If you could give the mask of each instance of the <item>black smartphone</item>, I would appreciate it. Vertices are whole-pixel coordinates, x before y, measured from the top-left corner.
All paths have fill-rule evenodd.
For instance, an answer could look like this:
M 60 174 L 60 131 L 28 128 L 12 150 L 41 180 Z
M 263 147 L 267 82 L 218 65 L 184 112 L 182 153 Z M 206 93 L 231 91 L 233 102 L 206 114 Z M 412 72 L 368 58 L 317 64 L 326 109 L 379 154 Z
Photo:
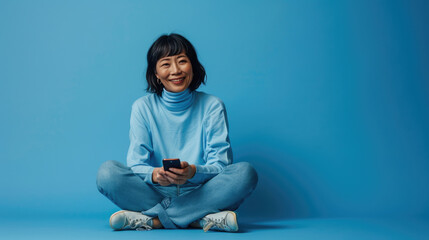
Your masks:
M 163 167 L 166 172 L 167 170 L 168 172 L 169 168 L 176 168 L 180 169 L 181 167 L 180 159 L 176 158 L 172 159 L 163 159 Z

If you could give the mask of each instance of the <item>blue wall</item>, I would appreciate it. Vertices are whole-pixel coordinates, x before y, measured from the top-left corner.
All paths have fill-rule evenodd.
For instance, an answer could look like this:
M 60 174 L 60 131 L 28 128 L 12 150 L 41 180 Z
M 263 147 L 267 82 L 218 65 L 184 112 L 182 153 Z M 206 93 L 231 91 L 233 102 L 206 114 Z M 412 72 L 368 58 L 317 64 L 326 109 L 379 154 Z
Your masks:
M 429 215 L 429 127 L 429 36 L 427 28 L 429 4 L 425 1 L 144 1 L 0 1 L 0 160 L 0 210 L 1 214 L 85 215 L 109 214 L 116 208 L 96 191 L 95 176 L 98 166 L 104 161 L 113 159 L 125 162 L 128 140 L 129 116 L 131 103 L 144 93 L 145 54 L 151 43 L 162 33 L 176 32 L 184 35 L 194 44 L 208 73 L 208 84 L 200 89 L 223 98 L 228 110 L 235 161 L 250 161 L 259 170 L 260 186 L 242 208 L 242 216 L 257 218 L 363 216 L 408 216 Z

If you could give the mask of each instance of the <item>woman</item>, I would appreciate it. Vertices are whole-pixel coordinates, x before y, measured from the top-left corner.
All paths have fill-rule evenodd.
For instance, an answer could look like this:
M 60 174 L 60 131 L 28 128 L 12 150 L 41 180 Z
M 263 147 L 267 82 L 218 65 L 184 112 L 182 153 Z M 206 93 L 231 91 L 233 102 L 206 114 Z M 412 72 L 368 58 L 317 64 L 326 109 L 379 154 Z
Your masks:
M 238 227 L 235 210 L 254 189 L 257 182 L 257 173 L 251 165 L 243 162 L 232 164 L 232 153 L 228 133 L 228 122 L 225 107 L 221 100 L 211 95 L 196 91 L 200 85 L 205 83 L 205 70 L 198 60 L 195 50 L 191 43 L 181 35 L 171 34 L 159 37 L 149 49 L 147 56 L 148 65 L 146 75 L 148 85 L 147 90 L 151 93 L 137 100 L 133 103 L 130 124 L 130 145 L 127 157 L 127 167 L 116 161 L 108 161 L 102 164 L 97 175 L 97 186 L 100 192 L 123 210 L 114 213 L 110 218 L 110 225 L 114 230 L 137 229 L 202 227 L 205 231 L 209 229 L 223 231 L 237 231 Z M 162 167 L 162 159 L 179 158 L 181 162 L 180 168 L 171 168 L 166 172 Z

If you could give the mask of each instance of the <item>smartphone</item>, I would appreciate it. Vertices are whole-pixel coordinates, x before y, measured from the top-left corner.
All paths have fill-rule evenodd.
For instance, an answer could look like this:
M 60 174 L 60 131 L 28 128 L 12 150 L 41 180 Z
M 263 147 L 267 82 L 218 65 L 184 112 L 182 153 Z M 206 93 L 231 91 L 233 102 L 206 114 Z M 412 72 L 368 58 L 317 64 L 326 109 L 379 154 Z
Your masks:
M 176 168 L 180 169 L 181 167 L 180 159 L 176 158 L 172 158 L 174 159 L 163 159 L 163 167 L 166 172 L 167 170 L 168 172 L 169 168 Z

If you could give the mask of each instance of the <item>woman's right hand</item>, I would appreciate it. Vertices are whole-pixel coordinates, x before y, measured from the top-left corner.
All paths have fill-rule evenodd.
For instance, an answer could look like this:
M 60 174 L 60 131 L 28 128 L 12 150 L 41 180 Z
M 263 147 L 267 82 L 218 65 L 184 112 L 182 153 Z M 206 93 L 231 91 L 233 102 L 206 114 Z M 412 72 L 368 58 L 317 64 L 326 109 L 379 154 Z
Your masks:
M 161 167 L 159 168 L 154 168 L 152 175 L 152 179 L 153 183 L 158 183 L 162 186 L 167 186 L 171 184 L 168 180 L 165 173 L 164 169 Z

